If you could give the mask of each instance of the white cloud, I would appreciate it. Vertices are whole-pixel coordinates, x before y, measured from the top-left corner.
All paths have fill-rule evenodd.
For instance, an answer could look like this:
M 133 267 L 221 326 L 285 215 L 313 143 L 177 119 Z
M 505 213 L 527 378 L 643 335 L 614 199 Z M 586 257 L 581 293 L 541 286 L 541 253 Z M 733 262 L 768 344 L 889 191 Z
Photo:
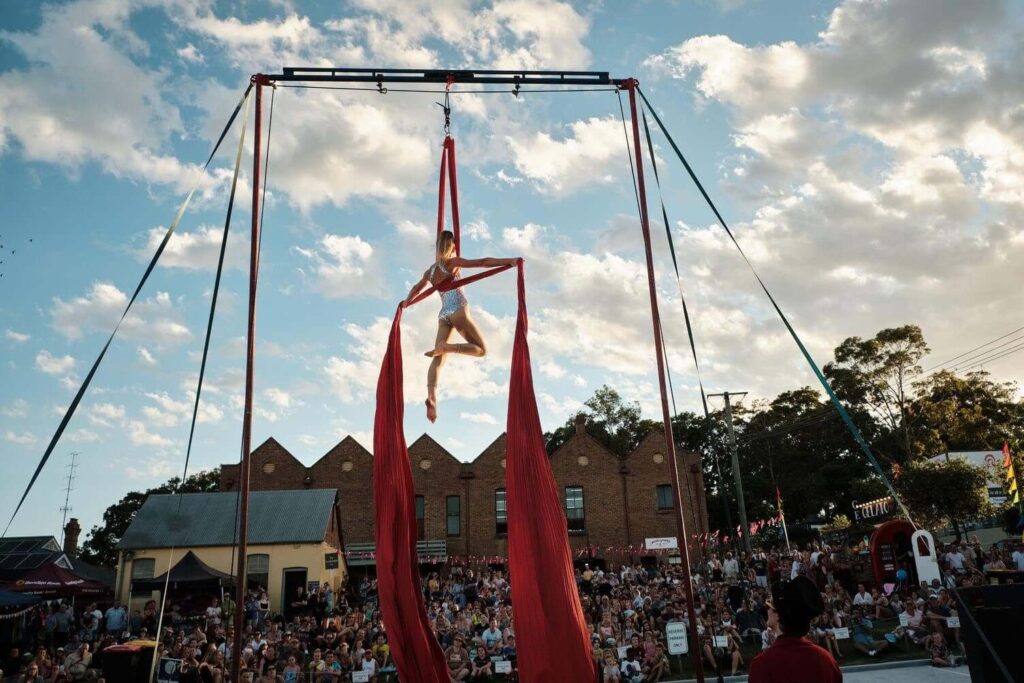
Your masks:
M 6 406 L 0 409 L 0 413 L 7 417 L 17 418 L 20 417 L 24 417 L 28 415 L 29 404 L 23 399 L 16 399 Z
M 302 402 L 297 399 L 288 392 L 282 389 L 275 387 L 270 387 L 264 391 L 264 396 L 277 407 L 283 409 L 288 409 L 294 407 L 301 406 Z
M 544 132 L 537 132 L 531 137 L 516 136 L 507 138 L 517 170 L 533 182 L 537 190 L 544 193 L 567 193 L 596 184 L 609 184 L 616 178 L 611 169 L 623 165 L 625 153 L 625 140 L 621 121 L 613 117 L 593 118 L 574 122 L 569 125 L 570 135 L 559 140 Z
M 717 194 L 732 199 L 732 229 L 815 355 L 827 359 L 835 345 L 848 335 L 870 336 L 883 327 L 910 322 L 921 324 L 933 349 L 962 350 L 963 329 L 988 329 L 992 310 L 1015 310 L 1024 303 L 1024 292 L 999 285 L 1016 280 L 1012 264 L 1024 256 L 1020 207 L 1024 206 L 1024 125 L 1018 115 L 1024 84 L 1016 75 L 1022 54 L 1019 39 L 1024 21 L 996 0 L 965 4 L 952 0 L 877 3 L 848 0 L 835 6 L 816 42 L 745 45 L 725 36 L 695 36 L 646 60 L 656 73 L 688 81 L 702 99 L 721 105 L 732 126 L 736 154 L 721 161 L 725 174 Z M 695 305 L 696 332 L 706 368 L 726 381 L 744 365 L 761 368 L 739 380 L 765 394 L 791 386 L 795 375 L 812 379 L 717 226 L 682 226 L 675 239 Z
M 301 444 L 310 448 L 316 447 L 319 443 L 319 439 L 315 436 L 303 434 L 298 437 L 298 440 Z
M 194 232 L 175 232 L 166 246 L 159 263 L 163 267 L 172 267 L 190 270 L 207 270 L 215 271 L 223 238 L 223 227 L 201 226 Z M 237 226 L 230 234 L 225 252 L 225 268 L 247 269 L 249 256 L 249 240 Z M 166 226 L 152 228 L 147 234 L 147 245 L 136 252 L 139 259 L 147 262 L 153 255 L 166 234 Z
M 205 58 L 202 54 L 192 43 L 188 43 L 187 45 L 176 50 L 176 53 L 183 61 L 194 64 L 201 64 L 205 62 Z
M 130 479 L 137 480 L 165 480 L 176 475 L 180 475 L 175 465 L 165 459 L 159 458 L 151 458 L 143 463 L 143 467 L 130 466 L 125 468 L 125 473 Z M 161 446 L 170 444 L 144 443 L 139 445 Z
M 75 297 L 68 302 L 55 297 L 50 311 L 52 327 L 68 339 L 79 339 L 86 333 L 95 331 L 109 333 L 113 328 L 128 302 L 128 296 L 112 283 L 94 283 L 86 296 Z M 180 320 L 181 315 L 167 293 L 159 292 L 151 298 L 137 301 L 121 326 L 119 334 L 129 339 L 143 340 L 157 343 L 176 344 L 189 340 L 192 334 Z
M 158 434 L 149 431 L 146 425 L 142 422 L 134 420 L 128 420 L 125 424 L 128 436 L 132 444 L 138 446 L 168 447 L 172 445 L 173 441 Z
M 140 346 L 137 350 L 140 360 L 146 365 L 151 366 L 155 366 L 158 364 L 156 359 L 149 350 L 145 347 Z
M 24 343 L 31 339 L 31 335 L 14 331 L 10 329 L 6 329 L 4 335 L 5 339 L 18 343 Z
M 489 413 L 481 412 L 460 412 L 460 419 L 479 424 L 492 425 L 497 425 L 498 423 L 496 418 Z
M 134 8 L 127 3 L 88 1 L 43 6 L 41 24 L 32 32 L 3 31 L 0 40 L 29 60 L 29 66 L 0 74 L 0 88 L 5 93 L 0 103 L 0 136 L 18 140 L 20 153 L 28 160 L 53 163 L 77 170 L 86 161 L 95 161 L 114 176 L 172 185 L 181 192 L 202 176 L 198 167 L 185 165 L 163 151 L 168 136 L 184 132 L 178 109 L 165 97 L 168 72 L 142 67 L 133 57 L 145 55 L 149 48 L 128 24 Z
M 92 424 L 108 428 L 112 428 L 115 423 L 119 423 L 125 418 L 125 410 L 124 406 L 106 403 L 92 405 L 87 414 L 88 418 Z
M 479 220 L 474 220 L 461 227 L 461 237 L 476 241 L 485 241 L 491 239 L 491 234 L 489 226 L 485 221 Z
M 100 436 L 96 433 L 86 429 L 77 429 L 67 433 L 67 438 L 76 443 L 85 443 L 98 441 Z
M 357 236 L 328 234 L 321 238 L 318 248 L 311 250 L 295 247 L 296 252 L 305 257 L 312 264 L 308 275 L 310 283 L 315 290 L 327 298 L 342 298 L 355 295 L 365 296 L 370 292 L 379 292 L 382 285 L 379 265 L 372 246 Z
M 35 367 L 46 374 L 56 375 L 65 374 L 76 366 L 76 360 L 68 354 L 60 357 L 54 356 L 47 350 L 42 350 L 35 356 Z
M 37 437 L 33 434 L 29 432 L 23 432 L 19 434 L 8 430 L 4 435 L 4 439 L 9 442 L 20 445 L 30 445 L 37 442 Z

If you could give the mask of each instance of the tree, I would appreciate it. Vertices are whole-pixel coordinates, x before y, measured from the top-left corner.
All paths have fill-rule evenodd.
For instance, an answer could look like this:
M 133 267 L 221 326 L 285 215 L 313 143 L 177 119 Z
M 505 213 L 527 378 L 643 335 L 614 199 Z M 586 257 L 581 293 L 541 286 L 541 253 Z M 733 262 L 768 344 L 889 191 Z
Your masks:
M 916 396 L 907 409 L 911 417 L 914 455 L 928 457 L 956 450 L 999 450 L 1005 441 L 1013 444 L 1024 443 L 1024 406 L 1015 398 L 1016 388 L 1014 384 L 993 382 L 985 371 L 973 372 L 963 376 L 943 370 L 915 383 Z
M 594 395 L 584 403 L 588 434 L 617 455 L 624 457 L 633 451 L 647 434 L 662 423 L 642 419 L 639 403 L 624 401 L 617 391 L 605 385 L 596 391 Z M 552 453 L 570 439 L 575 432 L 575 416 L 562 426 L 551 432 L 544 434 L 548 452 Z
M 896 485 L 902 499 L 918 524 L 931 528 L 952 526 L 959 541 L 961 535 L 961 525 L 966 520 L 992 515 L 987 493 L 988 474 L 985 469 L 959 459 L 954 458 L 935 462 L 915 462 L 902 469 Z
M 868 408 L 896 436 L 893 445 L 902 452 L 904 463 L 910 460 L 912 449 L 907 409 L 911 396 L 913 379 L 923 373 L 918 361 L 929 351 L 920 328 L 916 325 L 906 325 L 901 327 L 882 329 L 873 338 L 865 340 L 858 337 L 847 338 L 835 350 L 835 360 L 824 367 L 824 371 L 840 398 L 852 406 Z
M 181 481 L 179 477 L 174 477 L 162 485 L 143 492 L 128 492 L 116 503 L 107 508 L 103 516 L 103 523 L 92 527 L 88 538 L 81 548 L 80 557 L 86 562 L 114 568 L 117 564 L 117 551 L 116 546 L 149 495 L 176 492 Z M 184 493 L 207 492 L 217 491 L 219 487 L 220 468 L 214 468 L 189 476 L 179 490 Z

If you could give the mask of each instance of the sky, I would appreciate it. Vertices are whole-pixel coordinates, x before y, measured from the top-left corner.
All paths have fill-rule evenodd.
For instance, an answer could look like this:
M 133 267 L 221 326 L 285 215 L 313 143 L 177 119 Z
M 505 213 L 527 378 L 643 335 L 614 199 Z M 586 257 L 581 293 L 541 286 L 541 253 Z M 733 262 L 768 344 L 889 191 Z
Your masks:
M 252 73 L 297 66 L 599 70 L 636 77 L 726 216 L 754 264 L 820 363 L 844 338 L 908 323 L 920 324 L 931 348 L 927 368 L 1024 325 L 1019 269 L 1024 251 L 1024 3 L 1020 0 L 787 0 L 699 0 L 571 3 L 554 0 L 369 0 L 327 1 L 76 0 L 50 3 L 0 3 L 0 457 L 0 521 L 6 522 L 75 392 L 109 334 L 185 193 L 197 187 L 193 202 L 9 534 L 59 534 L 68 462 L 79 453 L 69 512 L 89 529 L 124 492 L 150 487 L 181 473 L 239 127 L 234 126 L 208 172 L 200 167 Z M 371 446 L 374 388 L 394 307 L 430 263 L 442 121 L 436 94 L 278 88 L 274 100 L 257 322 L 254 445 L 272 436 L 309 465 L 347 434 Z M 544 428 L 560 426 L 604 383 L 660 420 L 646 271 L 618 95 L 606 92 L 456 94 L 453 98 L 465 256 L 524 256 L 535 381 Z M 749 391 L 748 402 L 815 382 L 793 342 L 657 131 L 653 140 L 707 390 Z M 426 358 L 436 330 L 436 298 L 406 312 L 403 325 L 407 439 L 428 433 L 460 460 L 470 460 L 503 431 L 515 307 L 514 279 L 504 274 L 466 291 L 490 351 L 485 359 L 453 358 L 442 373 L 438 423 L 424 418 Z M 244 374 L 252 128 L 250 122 L 190 472 L 238 459 Z M 654 184 L 649 184 L 659 301 L 679 409 L 698 409 L 699 397 Z M 998 380 L 1019 380 L 1024 354 L 1013 353 L 983 366 Z

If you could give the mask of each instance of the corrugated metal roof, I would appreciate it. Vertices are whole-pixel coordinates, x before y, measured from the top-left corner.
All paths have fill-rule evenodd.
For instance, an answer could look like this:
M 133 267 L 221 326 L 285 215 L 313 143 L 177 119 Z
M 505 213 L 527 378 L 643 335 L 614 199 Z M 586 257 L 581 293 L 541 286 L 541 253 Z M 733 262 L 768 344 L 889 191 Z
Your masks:
M 149 496 L 118 544 L 118 549 L 218 546 L 235 544 L 236 492 L 184 493 L 179 504 L 179 496 L 167 494 Z M 330 520 L 331 510 L 337 494 L 336 488 L 282 491 L 256 491 L 249 495 L 248 544 L 266 544 L 320 542 L 325 538 Z

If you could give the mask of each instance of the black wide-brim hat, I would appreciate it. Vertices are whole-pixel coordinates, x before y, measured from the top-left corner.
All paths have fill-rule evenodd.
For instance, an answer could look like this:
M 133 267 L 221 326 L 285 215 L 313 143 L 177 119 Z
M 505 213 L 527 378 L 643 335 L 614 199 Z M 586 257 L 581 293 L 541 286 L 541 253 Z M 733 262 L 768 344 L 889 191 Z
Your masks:
M 774 607 L 778 612 L 804 616 L 808 618 L 812 618 L 823 613 L 825 608 L 820 592 L 814 583 L 804 576 L 798 576 L 794 579 L 781 583 L 777 583 L 772 586 L 772 602 Z

